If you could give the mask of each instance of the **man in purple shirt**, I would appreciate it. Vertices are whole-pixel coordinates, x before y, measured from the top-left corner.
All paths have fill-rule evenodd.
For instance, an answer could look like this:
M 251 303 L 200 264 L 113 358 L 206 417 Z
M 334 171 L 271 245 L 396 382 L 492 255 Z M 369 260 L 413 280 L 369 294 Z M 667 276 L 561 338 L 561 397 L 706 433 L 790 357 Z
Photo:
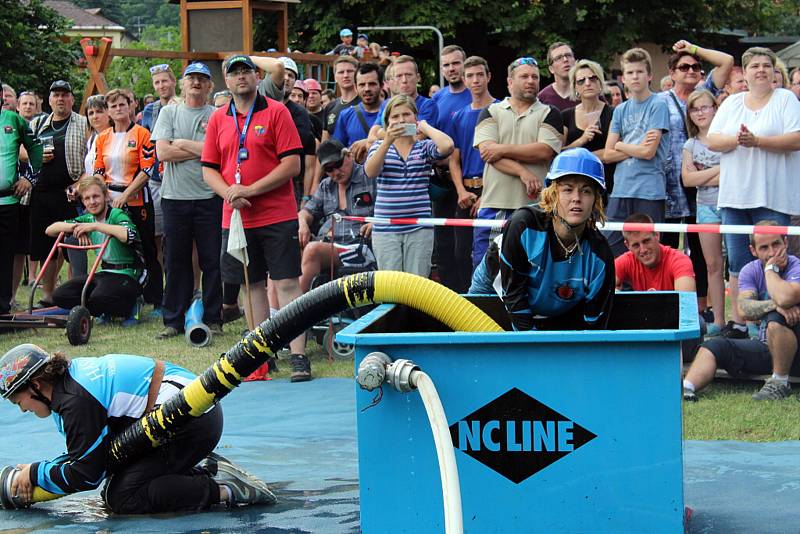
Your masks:
M 717 367 L 721 367 L 734 376 L 741 374 L 772 374 L 758 393 L 753 394 L 753 400 L 779 400 L 790 396 L 789 375 L 800 376 L 800 358 L 796 358 L 800 333 L 800 259 L 787 253 L 787 236 L 768 234 L 755 234 L 750 237 L 750 250 L 757 259 L 749 263 L 741 270 L 739 281 L 740 290 L 737 302 L 742 318 L 752 321 L 761 321 L 759 339 L 735 339 L 720 337 L 711 339 L 700 348 L 684 381 L 684 399 L 692 401 L 697 399 L 695 392 L 709 383 L 714 377 Z M 773 221 L 762 221 L 756 226 L 777 226 Z
M 556 108 L 560 111 L 575 107 L 579 101 L 570 99 L 572 91 L 569 79 L 569 71 L 575 65 L 576 61 L 574 54 L 569 44 L 562 42 L 555 42 L 549 46 L 547 55 L 548 61 L 548 70 L 552 74 L 554 81 L 539 92 L 538 97 L 541 102 L 552 106 Z

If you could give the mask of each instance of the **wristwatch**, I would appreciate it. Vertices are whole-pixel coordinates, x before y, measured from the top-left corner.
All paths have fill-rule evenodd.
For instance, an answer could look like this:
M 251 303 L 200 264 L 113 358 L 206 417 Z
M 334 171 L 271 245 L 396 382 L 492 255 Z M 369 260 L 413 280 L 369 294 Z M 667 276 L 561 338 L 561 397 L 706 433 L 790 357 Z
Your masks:
M 768 271 L 774 271 L 778 275 L 780 271 L 779 267 L 775 264 L 767 264 L 764 269 L 766 273 Z

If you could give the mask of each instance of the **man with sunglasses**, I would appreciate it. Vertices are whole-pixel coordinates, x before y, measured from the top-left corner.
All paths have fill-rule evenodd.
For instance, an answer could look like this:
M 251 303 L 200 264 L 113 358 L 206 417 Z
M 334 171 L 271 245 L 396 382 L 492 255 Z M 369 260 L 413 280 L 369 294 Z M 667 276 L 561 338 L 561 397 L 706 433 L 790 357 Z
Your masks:
M 153 87 L 158 99 L 143 108 L 141 125 L 149 130 L 153 131 L 161 110 L 171 104 L 176 104 L 180 102 L 176 96 L 176 90 L 177 80 L 169 64 L 164 63 L 151 66 L 149 70 Z M 161 204 L 161 190 L 164 168 L 163 163 L 156 152 L 154 165 L 152 169 L 152 174 L 147 185 L 152 195 L 155 218 L 155 229 L 156 243 L 159 258 L 162 258 L 162 237 L 164 236 L 163 215 Z M 156 309 L 154 313 L 157 317 L 160 311 Z
M 548 69 L 555 81 L 541 90 L 538 96 L 540 102 L 556 107 L 560 111 L 575 107 L 578 102 L 572 99 L 572 89 L 569 79 L 569 72 L 576 62 L 574 53 L 569 44 L 562 42 L 555 42 L 549 46 L 547 55 L 548 63 Z
M 510 96 L 500 102 L 492 104 L 480 113 L 475 130 L 473 146 L 479 150 L 481 158 L 485 163 L 483 174 L 483 189 L 480 208 L 477 214 L 477 219 L 506 220 L 514 210 L 529 204 L 538 198 L 551 161 L 561 151 L 563 128 L 560 111 L 538 100 L 539 86 L 539 70 L 537 61 L 531 57 L 522 57 L 513 61 L 508 67 L 508 87 Z M 475 228 L 473 242 L 473 258 L 483 258 L 490 240 L 500 234 L 500 229 Z
M 669 110 L 669 139 L 666 175 L 666 223 L 695 222 L 697 189 L 693 187 L 687 188 L 683 186 L 681 177 L 683 148 L 687 139 L 686 116 L 686 100 L 695 89 L 707 89 L 716 97 L 724 88 L 734 64 L 734 58 L 729 54 L 719 51 L 700 47 L 685 40 L 680 40 L 673 45 L 673 53 L 668 60 L 669 74 L 674 82 L 674 87 L 659 94 Z M 693 267 L 696 275 L 698 303 L 701 312 L 706 309 L 706 298 L 708 289 L 707 268 L 701 249 L 699 234 L 690 232 L 687 237 Z M 679 245 L 679 233 L 672 233 L 664 235 L 662 243 L 677 249 Z M 714 66 L 706 79 L 702 80 L 702 61 Z M 712 322 L 713 317 L 707 315 L 706 322 Z
M 345 220 L 333 221 L 334 214 L 357 216 L 373 216 L 377 182 L 366 177 L 363 166 L 358 164 L 345 146 L 335 138 L 321 143 L 318 154 L 323 171 L 326 175 L 312 197 L 298 213 L 300 245 L 303 249 L 300 285 L 304 293 L 309 290 L 311 282 L 323 269 L 346 267 L 369 271 L 377 266 L 369 242 L 373 224 Z M 317 240 L 311 241 L 311 227 L 318 222 L 323 223 L 317 233 Z
M 297 215 L 292 180 L 300 171 L 302 143 L 289 111 L 281 102 L 261 96 L 257 91 L 259 80 L 254 62 L 246 55 L 232 55 L 223 64 L 226 85 L 234 97 L 231 105 L 214 113 L 209 121 L 201 159 L 204 180 L 224 200 L 221 268 L 223 284 L 245 284 L 243 264 L 226 252 L 234 209 L 239 211 L 247 240 L 249 297 L 252 304 L 252 312 L 248 309 L 252 324 L 260 324 L 269 315 L 265 280 L 268 274 L 277 291 L 279 306 L 286 306 L 300 295 L 299 277 L 301 273 Z M 306 381 L 311 379 L 311 364 L 304 354 L 305 342 L 304 334 L 289 342 L 291 351 L 292 381 Z

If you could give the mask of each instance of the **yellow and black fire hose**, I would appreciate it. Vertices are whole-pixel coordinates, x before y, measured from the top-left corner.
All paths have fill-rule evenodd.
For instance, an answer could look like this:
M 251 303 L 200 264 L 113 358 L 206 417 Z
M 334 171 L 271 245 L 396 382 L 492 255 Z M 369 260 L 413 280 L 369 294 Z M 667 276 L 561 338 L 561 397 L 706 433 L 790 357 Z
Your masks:
M 479 308 L 449 289 L 428 279 L 402 272 L 377 271 L 352 275 L 332 281 L 300 297 L 249 333 L 209 368 L 168 401 L 133 424 L 113 439 L 110 446 L 108 472 L 112 473 L 168 440 L 172 432 L 191 419 L 201 415 L 236 387 L 271 356 L 293 339 L 318 322 L 346 309 L 372 304 L 388 303 L 403 304 L 425 313 L 456 331 L 483 332 L 499 332 L 503 329 Z M 0 505 L 7 510 L 26 506 L 31 503 L 20 503 L 11 495 L 10 486 L 16 469 L 12 467 L 5 467 L 0 472 Z M 49 501 L 63 496 L 35 487 L 32 502 Z

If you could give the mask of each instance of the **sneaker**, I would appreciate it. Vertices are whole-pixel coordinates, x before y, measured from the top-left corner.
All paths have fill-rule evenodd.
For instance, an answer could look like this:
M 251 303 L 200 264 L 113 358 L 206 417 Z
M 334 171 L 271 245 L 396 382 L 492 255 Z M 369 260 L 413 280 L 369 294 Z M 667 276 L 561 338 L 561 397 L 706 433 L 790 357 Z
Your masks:
M 721 329 L 720 334 L 723 337 L 730 339 L 747 339 L 749 336 L 747 330 L 742 330 L 738 328 L 735 328 L 735 326 L 744 326 L 734 322 L 735 321 L 728 321 L 726 325 Z
M 170 326 L 166 327 L 154 337 L 157 340 L 165 340 L 180 335 L 180 332 L 174 327 Z
M 210 332 L 215 336 L 219 336 L 223 335 L 223 328 L 221 324 L 212 324 L 208 325 Z
M 231 489 L 232 501 L 228 503 L 228 507 L 239 505 L 276 504 L 277 498 L 265 483 L 225 458 L 212 452 L 200 466 L 210 473 L 217 483 Z
M 148 318 L 153 319 L 162 319 L 163 317 L 163 309 L 160 307 L 154 307 L 154 309 L 148 314 Z
M 125 319 L 121 322 L 121 326 L 125 328 L 135 326 L 139 324 L 142 301 L 141 299 L 137 299 L 137 301 L 133 308 L 129 317 Z
M 791 386 L 787 383 L 785 384 L 770 378 L 758 392 L 752 395 L 752 399 L 757 401 L 764 400 L 780 400 L 789 397 L 791 394 Z
M 290 382 L 302 382 L 311 380 L 311 364 L 306 355 L 302 354 L 291 354 L 290 358 L 290 362 L 292 370 Z
M 229 307 L 223 306 L 222 309 L 222 319 L 223 323 L 227 323 L 232 322 L 241 318 L 244 314 L 243 310 L 238 306 L 233 306 Z
M 695 392 L 689 389 L 684 387 L 683 390 L 683 400 L 689 402 L 697 402 L 698 398 Z

